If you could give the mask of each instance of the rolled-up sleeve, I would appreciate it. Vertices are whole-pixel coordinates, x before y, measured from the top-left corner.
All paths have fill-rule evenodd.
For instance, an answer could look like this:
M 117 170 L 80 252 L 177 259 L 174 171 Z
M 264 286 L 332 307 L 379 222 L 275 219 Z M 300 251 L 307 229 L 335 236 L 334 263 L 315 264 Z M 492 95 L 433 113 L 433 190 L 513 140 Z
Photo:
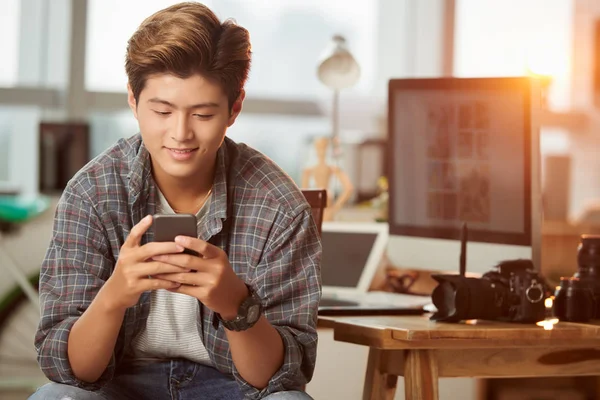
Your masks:
M 88 383 L 75 378 L 68 357 L 68 338 L 73 325 L 89 306 L 103 284 L 110 275 L 114 263 L 108 250 L 109 244 L 99 218 L 91 202 L 85 200 L 70 184 L 63 193 L 56 209 L 52 238 L 40 271 L 40 289 L 41 319 L 35 338 L 35 346 L 37 351 L 39 364 L 46 377 L 52 381 L 93 390 L 102 386 L 112 378 L 115 366 L 114 354 L 103 376 L 94 383 Z
M 311 380 L 315 368 L 317 347 L 317 328 L 318 306 L 321 295 L 321 282 L 320 267 L 322 247 L 320 237 L 309 208 L 303 210 L 295 216 L 283 215 L 275 221 L 275 227 L 272 234 L 273 240 L 267 248 L 251 284 L 256 288 L 264 303 L 264 315 L 280 334 L 283 342 L 285 355 L 281 368 L 274 374 L 266 388 L 259 390 L 247 383 L 234 368 L 234 374 L 248 398 L 258 399 L 275 392 L 290 390 L 298 390 Z

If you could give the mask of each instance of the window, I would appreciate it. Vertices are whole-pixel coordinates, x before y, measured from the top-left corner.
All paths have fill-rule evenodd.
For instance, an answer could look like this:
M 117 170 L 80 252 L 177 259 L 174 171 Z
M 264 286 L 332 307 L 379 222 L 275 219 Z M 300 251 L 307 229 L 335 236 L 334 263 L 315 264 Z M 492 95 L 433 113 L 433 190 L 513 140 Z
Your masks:
M 3 112 L 0 112 L 0 182 L 5 182 L 10 180 L 9 163 L 10 159 L 9 155 L 10 143 L 10 131 L 9 122 Z
M 263 153 L 275 162 L 300 186 L 302 175 L 302 170 L 316 162 L 313 147 L 313 139 L 317 136 L 327 135 L 330 129 L 330 120 L 325 117 L 304 117 L 261 114 L 246 114 L 242 112 L 234 124 L 228 131 L 228 136 L 239 143 L 245 143 Z
M 557 0 L 530 0 L 525 2 L 517 0 L 507 0 L 495 2 L 476 0 L 457 0 L 456 19 L 454 70 L 456 76 L 514 76 L 527 74 L 529 69 L 535 73 L 553 76 L 548 99 L 550 108 L 556 110 L 570 108 L 570 84 L 573 8 L 573 1 Z
M 5 87 L 16 86 L 18 77 L 17 73 L 18 69 L 18 56 L 20 9 L 20 0 L 4 0 L 2 3 L 2 12 L 0 12 L 0 39 L 0 54 L 2 54 L 2 65 L 0 68 L 0 85 Z M 0 171 L 0 181 L 2 175 Z
M 23 106 L 1 106 L 0 111 L 0 189 L 8 188 L 17 190 L 25 194 L 36 193 L 38 184 L 37 139 L 39 122 L 41 118 L 41 109 L 37 107 Z
M 301 183 L 302 169 L 315 161 L 312 152 L 312 139 L 316 136 L 327 134 L 331 121 L 325 117 L 304 117 L 262 114 L 246 114 L 242 112 L 232 127 L 228 129 L 227 136 L 239 143 L 244 143 L 260 151 L 278 164 L 297 184 Z M 120 112 L 108 113 L 93 112 L 90 117 L 91 137 L 91 157 L 96 156 L 108 148 L 121 138 L 129 137 L 139 131 L 137 122 L 133 117 L 130 110 Z
M 364 93 L 372 91 L 376 65 L 376 24 L 377 2 L 338 0 L 319 1 L 315 0 L 206 0 L 205 4 L 213 9 L 222 20 L 231 16 L 250 31 L 253 49 L 253 62 L 247 88 L 248 96 L 285 98 L 312 97 L 320 93 L 327 95 L 329 91 L 317 80 L 316 71 L 318 60 L 333 34 L 340 33 L 346 37 L 349 47 L 361 66 L 361 80 L 353 90 Z M 155 0 L 140 2 L 123 2 L 119 0 L 89 0 L 86 66 L 86 89 L 94 91 L 125 91 L 126 77 L 124 70 L 124 58 L 127 40 L 145 18 L 160 9 L 177 2 L 169 0 Z

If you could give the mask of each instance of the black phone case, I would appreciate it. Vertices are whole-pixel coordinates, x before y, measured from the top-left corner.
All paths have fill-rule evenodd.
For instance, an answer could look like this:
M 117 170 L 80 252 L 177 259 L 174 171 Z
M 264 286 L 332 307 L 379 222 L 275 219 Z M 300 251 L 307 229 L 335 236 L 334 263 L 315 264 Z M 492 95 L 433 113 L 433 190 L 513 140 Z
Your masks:
M 155 242 L 163 242 L 174 241 L 175 237 L 179 235 L 194 237 L 197 237 L 197 221 L 195 215 L 191 214 L 155 214 L 153 217 L 153 224 L 152 224 L 154 239 Z M 187 249 L 183 252 L 189 254 L 198 256 L 198 253 L 192 250 Z

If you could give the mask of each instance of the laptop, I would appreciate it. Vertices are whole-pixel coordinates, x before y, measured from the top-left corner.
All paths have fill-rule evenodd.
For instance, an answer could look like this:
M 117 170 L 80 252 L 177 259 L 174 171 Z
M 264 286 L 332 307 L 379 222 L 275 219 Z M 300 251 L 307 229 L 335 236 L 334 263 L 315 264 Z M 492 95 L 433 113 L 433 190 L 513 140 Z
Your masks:
M 404 314 L 402 315 L 423 313 L 423 307 L 431 302 L 430 297 L 408 295 L 378 291 L 369 291 L 370 286 L 377 272 L 387 247 L 388 239 L 388 227 L 387 223 L 353 222 L 323 222 L 322 229 L 322 242 L 323 250 L 321 266 L 322 286 L 322 297 L 319 307 L 319 315 Z

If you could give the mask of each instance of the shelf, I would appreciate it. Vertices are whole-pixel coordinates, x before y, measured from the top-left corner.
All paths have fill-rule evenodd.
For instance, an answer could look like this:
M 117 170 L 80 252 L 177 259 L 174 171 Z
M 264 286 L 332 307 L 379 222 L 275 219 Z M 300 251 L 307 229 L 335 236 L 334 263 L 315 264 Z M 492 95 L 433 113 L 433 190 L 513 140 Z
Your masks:
M 571 131 L 582 131 L 586 129 L 589 123 L 589 117 L 587 113 L 575 111 L 569 112 L 556 112 L 548 110 L 543 110 L 541 114 L 541 123 L 543 127 L 552 127 L 565 129 Z

